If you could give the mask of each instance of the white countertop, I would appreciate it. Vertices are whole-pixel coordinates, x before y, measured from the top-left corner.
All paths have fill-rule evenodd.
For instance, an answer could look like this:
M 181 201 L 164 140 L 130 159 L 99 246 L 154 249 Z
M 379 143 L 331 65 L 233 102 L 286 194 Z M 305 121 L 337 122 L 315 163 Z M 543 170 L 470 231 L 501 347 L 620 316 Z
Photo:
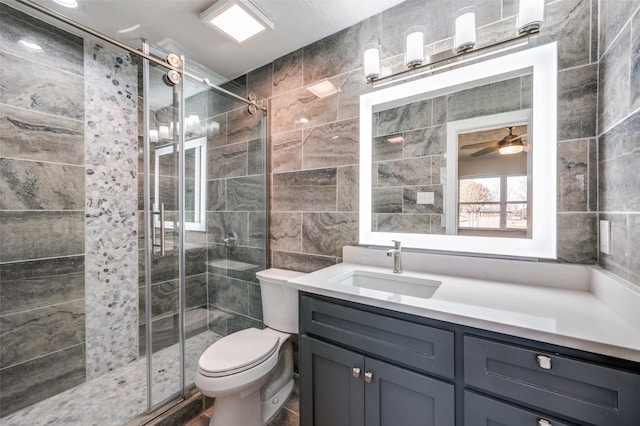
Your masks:
M 357 270 L 389 274 L 392 261 L 383 250 L 348 247 L 344 253 L 345 262 L 290 280 L 288 285 L 299 290 L 416 315 L 578 349 L 624 359 L 640 362 L 640 289 L 595 266 L 571 265 L 409 253 L 403 253 L 404 271 L 402 276 L 442 281 L 432 298 L 413 297 L 402 294 L 339 284 L 337 278 Z

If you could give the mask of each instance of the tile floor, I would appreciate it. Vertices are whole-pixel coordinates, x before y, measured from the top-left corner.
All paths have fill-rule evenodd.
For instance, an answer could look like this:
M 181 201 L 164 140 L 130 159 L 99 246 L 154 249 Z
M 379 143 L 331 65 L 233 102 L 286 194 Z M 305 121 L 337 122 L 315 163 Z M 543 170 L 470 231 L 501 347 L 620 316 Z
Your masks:
M 146 358 L 141 358 L 128 365 L 33 405 L 13 413 L 0 419 L 0 426 L 22 426 L 61 425 L 84 426 L 98 425 L 103 426 L 119 426 L 145 412 L 147 407 Z M 155 353 L 152 360 L 153 376 L 153 399 L 156 404 L 168 398 L 179 389 L 180 372 L 175 367 L 175 360 L 179 357 L 177 344 Z M 185 368 L 187 372 L 187 382 L 192 382 L 200 355 L 210 345 L 222 337 L 208 330 L 187 340 L 185 347 Z

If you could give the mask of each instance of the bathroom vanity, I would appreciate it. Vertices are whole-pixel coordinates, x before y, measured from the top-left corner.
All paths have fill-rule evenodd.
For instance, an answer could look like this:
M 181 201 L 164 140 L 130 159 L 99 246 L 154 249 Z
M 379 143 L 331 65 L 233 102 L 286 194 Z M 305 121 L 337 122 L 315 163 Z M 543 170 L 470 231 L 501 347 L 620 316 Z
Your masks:
M 597 268 L 575 265 L 564 265 L 405 253 L 405 274 L 392 274 L 391 269 L 373 265 L 392 264 L 382 257 L 385 251 L 346 247 L 344 263 L 289 281 L 289 285 L 300 290 L 300 403 L 301 425 L 522 425 L 640 425 L 640 333 L 637 310 L 640 294 Z

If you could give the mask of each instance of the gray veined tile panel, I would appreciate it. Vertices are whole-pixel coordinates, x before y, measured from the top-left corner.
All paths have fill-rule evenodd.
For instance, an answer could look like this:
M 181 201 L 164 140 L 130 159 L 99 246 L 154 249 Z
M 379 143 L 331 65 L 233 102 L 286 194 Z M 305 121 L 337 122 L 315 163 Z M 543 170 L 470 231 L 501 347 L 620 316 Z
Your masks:
M 452 121 L 511 111 L 519 110 L 521 106 L 520 96 L 521 86 L 521 78 L 512 79 L 460 91 L 449 95 L 447 100 L 448 110 L 448 121 Z
M 304 213 L 302 222 L 303 246 L 303 252 L 313 254 L 340 257 L 342 254 L 342 247 L 346 245 L 354 245 L 358 243 L 358 213 Z
M 28 59 L 32 61 L 81 76 L 83 75 L 83 48 L 82 39 L 69 33 L 14 9 L 4 4 L 0 4 L 0 19 L 2 26 L 0 30 L 0 49 Z M 36 51 L 22 46 L 17 41 L 25 38 L 39 45 L 43 50 Z
M 273 174 L 273 187 L 279 187 L 313 186 L 335 186 L 337 182 L 337 172 L 336 168 L 325 168 L 321 169 L 294 172 Z
M 7 210 L 79 210 L 83 208 L 84 200 L 84 175 L 85 169 L 81 166 L 65 165 L 0 158 L 0 209 Z
M 210 129 L 207 133 L 207 145 L 208 149 L 217 148 L 223 146 L 227 144 L 227 114 L 223 113 L 206 119 L 204 123 Z
M 358 211 L 359 207 L 359 187 L 358 183 L 359 175 L 359 167 L 357 166 L 338 167 L 338 183 L 337 187 L 338 207 L 337 206 L 338 211 Z
M 248 165 L 248 146 L 246 142 L 231 144 L 218 148 L 208 149 L 208 162 L 207 171 L 209 179 L 216 179 L 243 176 L 247 175 Z
M 0 63 L 4 64 L 0 70 L 0 78 L 4 82 L 3 89 L 0 93 L 0 102 L 12 106 L 69 118 L 80 120 L 84 119 L 84 93 L 83 88 L 84 78 L 50 68 L 18 57 L 4 52 L 0 51 Z
M 2 230 L 2 238 L 0 238 L 0 262 L 6 262 L 81 254 L 85 252 L 84 239 L 84 212 L 20 211 L 22 212 L 0 211 L 0 230 Z
M 596 213 L 560 213 L 558 216 L 558 229 L 560 230 L 558 240 L 557 257 L 559 261 L 571 263 L 592 264 L 597 262 L 597 250 Z
M 403 187 L 387 187 L 385 188 L 372 188 L 372 213 L 402 213 L 403 195 Z
M 636 83 L 631 85 L 630 100 L 630 111 L 634 111 L 640 107 L 640 85 L 636 82 L 640 81 L 640 6 L 632 19 L 632 36 L 631 59 L 631 70 L 630 81 Z
M 57 394 L 85 382 L 85 356 L 84 345 L 77 345 L 61 351 L 55 352 L 12 367 L 0 370 L 0 387 L 2 391 L 0 395 L 0 416 L 4 417 L 8 414 Z M 24 377 L 37 378 L 37 380 L 24 380 Z
M 323 98 L 318 98 L 306 89 L 300 88 L 272 97 L 270 105 L 270 112 L 271 134 L 274 135 L 281 133 L 336 121 L 337 117 L 337 110 L 338 98 L 335 96 L 330 96 Z
M 207 181 L 207 211 L 217 211 L 226 210 L 226 180 L 222 179 L 212 180 Z
M 431 126 L 432 122 L 432 108 L 433 102 L 431 98 L 426 100 L 420 101 L 386 110 L 378 113 L 377 127 L 374 133 L 377 136 L 381 136 L 425 128 Z
M 597 78 L 598 69 L 597 64 L 593 64 L 564 71 L 558 73 L 558 139 L 562 140 L 583 138 L 596 136 L 597 98 L 598 83 Z
M 446 126 L 438 126 L 425 129 L 408 132 L 406 132 L 404 136 L 405 138 L 403 150 L 403 157 L 405 158 L 418 157 L 432 155 L 445 154 L 447 141 L 446 140 Z
M 337 206 L 337 199 L 336 186 L 315 186 L 309 185 L 307 186 L 299 186 L 273 187 L 271 195 L 271 211 L 335 211 Z
M 338 115 L 337 119 L 340 120 L 359 117 L 359 97 L 364 94 L 375 90 L 367 84 L 364 78 L 362 69 L 359 69 L 342 75 L 337 78 L 338 83 L 337 86 L 340 90 L 338 94 Z
M 249 290 L 249 286 L 254 285 L 245 281 L 224 276 L 214 275 L 210 275 L 208 280 L 209 296 L 209 303 L 224 310 L 239 313 L 244 315 L 248 315 Z
M 249 94 L 253 94 L 259 99 L 266 99 L 273 96 L 273 69 L 274 71 L 273 63 L 270 63 L 247 74 L 247 87 Z
M 638 9 L 638 3 L 634 0 L 618 0 L 614 1 L 606 0 L 602 0 L 598 2 L 600 20 L 599 25 L 599 50 L 601 55 L 609 48 L 628 21 L 630 16 Z
M 599 97 L 598 116 L 599 132 L 603 133 L 616 123 L 622 119 L 629 113 L 630 87 L 629 73 L 630 61 L 630 28 L 626 27 L 607 53 L 603 56 L 600 62 L 599 75 Z
M 330 266 L 337 264 L 337 258 L 330 256 L 323 256 L 300 253 L 280 251 L 272 251 L 272 265 L 273 267 L 297 271 L 309 273 Z
M 629 231 L 628 238 L 628 242 L 635 242 L 635 244 L 630 244 L 629 247 L 628 260 L 629 280 L 640 286 L 640 244 L 636 243 L 640 240 L 640 214 L 630 214 L 628 217 L 628 227 Z
M 84 343 L 85 337 L 85 301 L 81 299 L 52 306 L 11 314 L 0 316 L 0 368 L 6 368 L 66 348 Z
M 84 256 L 72 256 L 68 257 L 46 259 L 27 262 L 19 262 L 0 264 L 0 311 L 4 315 L 27 310 L 61 303 L 72 300 L 84 298 Z
M 401 160 L 403 157 L 403 143 L 395 142 L 389 142 L 389 139 L 396 136 L 400 136 L 404 137 L 402 133 L 382 136 L 372 138 L 372 162 L 395 160 Z
M 369 43 L 380 39 L 380 16 L 377 15 L 305 47 L 303 56 L 304 84 L 307 85 L 328 77 L 344 73 L 361 67 L 361 48 Z
M 227 144 L 233 144 L 239 142 L 244 142 L 260 138 L 263 114 L 259 111 L 253 114 L 249 113 L 246 107 L 242 107 L 231 111 L 227 114 Z
M 302 167 L 305 169 L 357 164 L 359 159 L 358 155 L 359 151 L 359 123 L 358 119 L 350 119 L 314 127 L 303 131 L 303 160 Z
M 298 212 L 270 212 L 270 226 L 269 230 L 270 246 L 272 250 L 295 251 L 301 251 L 302 245 L 302 213 Z
M 431 233 L 431 215 L 427 214 L 385 214 L 376 214 L 378 224 L 377 231 L 382 232 L 418 233 L 429 234 Z
M 266 209 L 264 197 L 265 193 L 265 178 L 262 174 L 256 176 L 240 177 L 227 180 L 227 208 L 232 211 L 262 211 Z
M 637 174 L 640 169 L 640 151 L 637 146 L 640 139 L 640 112 L 637 112 L 600 137 L 599 144 L 599 203 L 600 211 L 637 212 L 640 205 L 640 185 Z
M 261 139 L 257 139 L 248 142 L 248 167 L 247 174 L 251 175 L 264 174 L 266 167 L 266 158 L 264 152 L 264 143 Z
M 302 62 L 303 60 L 303 49 L 300 49 L 275 60 L 273 64 L 273 89 L 274 95 L 276 95 L 297 89 L 303 86 Z
M 263 316 L 262 305 L 261 293 L 261 289 L 259 285 L 250 285 L 249 288 L 249 316 L 258 320 L 262 321 Z
M 589 152 L 590 140 L 580 140 L 561 142 L 558 145 L 558 211 L 588 211 L 588 206 L 589 186 L 590 170 L 588 169 L 589 163 Z
M 272 172 L 274 173 L 298 170 L 302 169 L 302 138 L 303 130 L 297 130 L 295 131 L 273 135 L 271 139 L 272 159 Z
M 8 105 L 0 104 L 0 156 L 33 160 L 39 160 L 51 162 L 84 165 L 84 127 L 82 122 L 75 120 L 41 113 L 31 110 L 12 107 Z
M 248 241 L 247 246 L 259 248 L 264 247 L 267 237 L 268 239 L 267 233 L 268 231 L 266 227 L 266 213 L 263 209 L 263 211 L 251 212 L 248 213 L 249 218 Z
M 428 156 L 411 159 L 385 162 L 378 163 L 378 186 L 382 187 L 389 186 L 423 185 L 431 183 L 431 160 Z
M 540 37 L 534 41 L 535 46 L 558 40 L 558 61 L 559 69 L 565 69 L 590 63 L 591 49 L 591 30 L 590 26 L 591 18 L 591 0 L 564 0 L 549 3 L 545 7 L 545 20 Z
M 228 252 L 227 259 L 228 263 L 227 270 L 227 275 L 230 277 L 240 279 L 244 281 L 251 282 L 258 284 L 259 282 L 255 274 L 259 271 L 265 269 L 266 265 L 266 253 L 264 248 L 239 246 L 234 250 Z

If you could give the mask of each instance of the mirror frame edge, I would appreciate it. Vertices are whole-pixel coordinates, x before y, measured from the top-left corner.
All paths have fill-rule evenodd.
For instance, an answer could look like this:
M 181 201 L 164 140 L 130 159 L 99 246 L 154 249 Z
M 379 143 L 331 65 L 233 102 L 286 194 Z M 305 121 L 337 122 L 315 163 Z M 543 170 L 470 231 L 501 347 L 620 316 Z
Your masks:
M 534 47 L 383 89 L 360 96 L 360 168 L 359 245 L 390 246 L 391 240 L 401 238 L 404 247 L 418 249 L 464 253 L 475 253 L 507 257 L 551 259 L 557 259 L 557 92 L 558 64 L 557 42 Z M 532 130 L 534 145 L 546 147 L 543 149 L 532 149 L 533 163 L 532 219 L 533 223 L 532 238 L 526 239 L 429 234 L 415 234 L 391 232 L 372 232 L 372 200 L 371 189 L 372 167 L 372 115 L 379 105 L 389 106 L 406 104 L 418 99 L 451 93 L 451 89 L 462 90 L 493 81 L 503 80 L 511 75 L 520 75 L 527 69 L 532 71 L 533 88 L 533 121 Z M 499 74 L 494 73 L 496 69 L 502 70 Z

